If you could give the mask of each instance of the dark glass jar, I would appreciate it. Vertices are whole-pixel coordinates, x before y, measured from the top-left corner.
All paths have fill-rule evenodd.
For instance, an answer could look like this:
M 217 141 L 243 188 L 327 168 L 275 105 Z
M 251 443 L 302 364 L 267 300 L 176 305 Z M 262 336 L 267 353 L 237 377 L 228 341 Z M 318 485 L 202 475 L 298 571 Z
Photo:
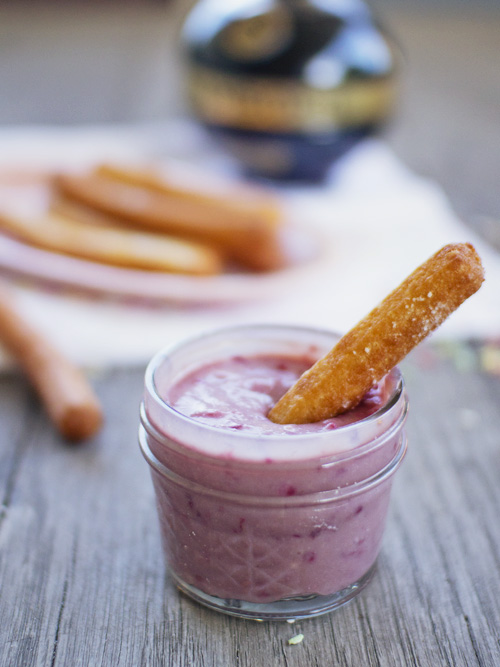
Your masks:
M 291 180 L 321 180 L 334 161 L 361 139 L 377 130 L 392 111 L 394 96 L 394 59 L 390 46 L 374 22 L 370 10 L 361 0 L 201 0 L 191 11 L 184 25 L 183 38 L 186 51 L 188 96 L 194 113 L 228 151 L 236 156 L 251 174 L 269 178 Z

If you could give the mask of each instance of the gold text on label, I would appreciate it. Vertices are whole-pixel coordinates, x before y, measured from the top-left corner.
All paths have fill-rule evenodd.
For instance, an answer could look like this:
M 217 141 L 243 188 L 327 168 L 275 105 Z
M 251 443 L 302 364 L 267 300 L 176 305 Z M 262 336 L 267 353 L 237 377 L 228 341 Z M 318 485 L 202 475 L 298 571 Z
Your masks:
M 391 78 L 364 81 L 360 80 L 348 81 L 333 89 L 316 89 L 304 83 L 285 79 L 243 77 L 218 73 L 206 67 L 196 66 L 191 69 L 189 76 L 189 91 L 194 109 L 207 122 L 233 128 L 261 131 L 318 133 L 347 128 L 352 128 L 378 122 L 386 118 L 392 108 L 394 100 L 394 84 Z

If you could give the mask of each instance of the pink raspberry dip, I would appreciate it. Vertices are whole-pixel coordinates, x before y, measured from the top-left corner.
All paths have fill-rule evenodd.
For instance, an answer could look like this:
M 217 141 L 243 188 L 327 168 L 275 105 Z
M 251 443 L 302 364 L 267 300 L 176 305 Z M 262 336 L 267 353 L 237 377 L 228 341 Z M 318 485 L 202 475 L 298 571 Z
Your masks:
M 205 366 L 193 372 L 172 388 L 165 398 L 170 405 L 181 413 L 209 426 L 246 432 L 261 436 L 277 434 L 299 434 L 319 432 L 344 426 L 368 417 L 385 404 L 391 382 L 386 379 L 372 388 L 367 394 L 361 404 L 347 413 L 325 421 L 311 424 L 296 424 L 284 425 L 272 423 L 267 417 L 268 412 L 301 375 L 317 360 L 313 357 L 252 357 L 234 356 L 229 359 Z
M 382 541 L 393 474 L 405 453 L 406 443 L 403 427 L 407 404 L 399 371 L 395 369 L 371 390 L 354 410 L 323 422 L 299 425 L 276 425 L 267 418 L 268 410 L 314 361 L 332 347 L 336 339 L 331 333 L 290 327 L 240 327 L 216 333 L 159 354 L 149 365 L 142 413 L 141 446 L 151 468 L 165 553 L 170 569 L 180 588 L 200 602 L 234 615 L 266 618 L 301 617 L 325 612 L 349 599 L 368 581 Z M 285 603 L 285 611 L 276 611 Z

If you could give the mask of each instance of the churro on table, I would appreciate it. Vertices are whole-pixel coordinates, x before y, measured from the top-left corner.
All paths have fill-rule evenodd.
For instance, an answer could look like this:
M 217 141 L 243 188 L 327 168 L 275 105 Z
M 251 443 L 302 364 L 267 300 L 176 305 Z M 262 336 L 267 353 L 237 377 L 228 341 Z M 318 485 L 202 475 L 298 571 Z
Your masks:
M 478 290 L 485 278 L 480 258 L 470 243 L 458 243 L 445 246 L 418 268 L 336 344 L 333 349 L 306 371 L 269 412 L 269 419 L 279 423 L 307 423 L 327 419 L 349 410 L 358 404 L 369 389 L 400 361 L 469 297 Z
M 51 419 L 65 439 L 76 442 L 92 437 L 99 431 L 103 421 L 103 415 L 99 401 L 83 373 L 51 343 L 18 311 L 8 290 L 0 286 L 0 342 L 18 363 L 35 388 Z

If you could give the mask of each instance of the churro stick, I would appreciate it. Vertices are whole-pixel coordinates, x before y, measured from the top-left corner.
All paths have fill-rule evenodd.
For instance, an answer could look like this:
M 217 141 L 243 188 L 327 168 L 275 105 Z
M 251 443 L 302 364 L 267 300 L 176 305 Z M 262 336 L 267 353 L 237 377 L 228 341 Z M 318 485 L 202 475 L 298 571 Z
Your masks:
M 139 269 L 202 275 L 219 273 L 222 267 L 219 255 L 213 249 L 187 241 L 148 233 L 101 226 L 91 227 L 69 219 L 49 214 L 40 219 L 23 217 L 0 213 L 0 229 L 28 244 L 65 254 L 103 263 Z
M 103 168 L 88 174 L 80 175 L 61 175 L 53 181 L 56 191 L 91 208 L 116 218 L 136 228 L 166 233 L 204 243 L 216 248 L 231 259 L 252 270 L 273 270 L 286 265 L 286 258 L 280 241 L 280 210 L 274 202 L 270 203 L 268 199 L 251 202 L 250 198 L 242 196 L 234 200 L 166 186 L 162 189 L 158 181 L 153 188 L 148 182 L 149 177 Z
M 267 222 L 271 227 L 278 225 L 281 217 L 281 211 L 276 199 L 270 193 L 252 185 L 238 184 L 220 184 L 210 191 L 203 185 L 203 189 L 188 182 L 186 176 L 179 178 L 174 169 L 159 170 L 152 167 L 134 167 L 105 163 L 96 167 L 93 173 L 135 186 L 143 187 L 158 192 L 197 201 L 206 205 L 228 210 L 237 216 L 258 216 Z
M 56 193 L 51 197 L 48 211 L 49 215 L 66 219 L 86 225 L 104 227 L 109 227 L 133 231 L 128 223 L 114 216 L 108 215 L 65 196 L 61 193 Z
M 0 341 L 16 360 L 34 385 L 51 419 L 64 437 L 72 441 L 79 441 L 94 436 L 102 425 L 103 417 L 99 402 L 82 372 L 76 367 L 50 343 L 29 323 L 18 313 L 8 292 L 0 286 Z
M 252 229 L 257 223 L 268 232 L 275 230 L 281 225 L 282 212 L 276 197 L 254 186 L 231 184 L 221 185 L 209 192 L 207 187 L 202 188 L 188 184 L 186 177 L 180 179 L 173 170 L 160 171 L 153 168 L 135 168 L 120 166 L 113 164 L 102 164 L 94 169 L 93 173 L 132 186 L 141 187 L 174 198 L 194 202 L 212 211 L 214 215 L 226 217 L 231 216 L 231 228 L 246 228 L 249 224 Z M 218 224 L 215 220 L 211 224 Z
M 368 390 L 396 365 L 419 343 L 480 287 L 484 277 L 481 261 L 472 244 L 448 244 L 418 268 L 398 287 L 336 344 L 334 348 L 303 374 L 296 383 L 278 402 L 269 413 L 269 418 L 276 423 L 309 423 L 331 418 L 356 406 Z

